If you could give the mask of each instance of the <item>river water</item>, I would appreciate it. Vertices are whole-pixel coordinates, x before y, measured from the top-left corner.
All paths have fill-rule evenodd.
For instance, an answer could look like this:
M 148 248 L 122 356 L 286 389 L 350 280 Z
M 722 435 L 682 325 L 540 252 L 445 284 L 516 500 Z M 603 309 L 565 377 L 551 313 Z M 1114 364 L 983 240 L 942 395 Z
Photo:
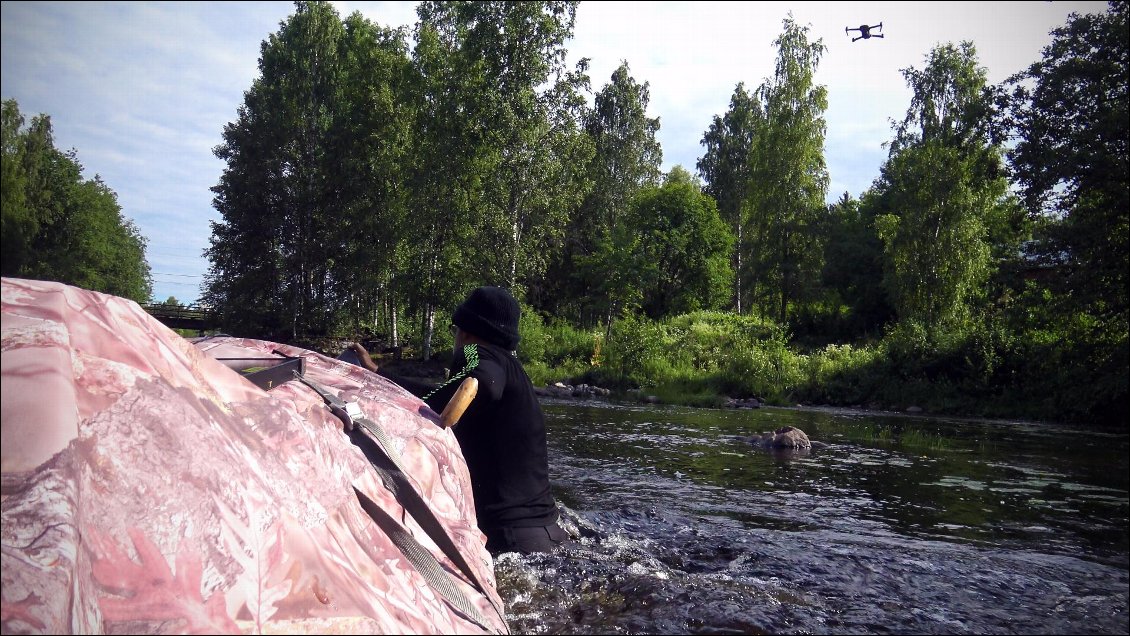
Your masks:
M 1128 634 L 1128 515 L 1128 435 L 1088 433 L 1047 424 L 975 421 L 774 408 L 743 411 L 545 401 L 552 482 L 564 514 L 563 524 L 579 538 L 552 555 L 501 555 L 495 566 L 512 633 L 552 634 L 763 634 Z M 792 424 L 828 446 L 807 451 L 771 452 L 753 448 L 739 437 Z

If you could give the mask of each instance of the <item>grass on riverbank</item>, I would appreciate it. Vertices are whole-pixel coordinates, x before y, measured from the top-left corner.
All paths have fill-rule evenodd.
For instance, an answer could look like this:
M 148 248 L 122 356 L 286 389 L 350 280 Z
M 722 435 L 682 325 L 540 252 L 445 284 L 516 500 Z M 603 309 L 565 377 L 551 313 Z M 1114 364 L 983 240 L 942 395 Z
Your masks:
M 793 348 L 784 327 L 764 318 L 700 311 L 657 322 L 628 316 L 614 322 L 609 335 L 600 330 L 581 330 L 560 322 L 546 325 L 536 313 L 523 312 L 520 355 L 535 385 L 557 382 L 603 386 L 625 394 L 634 388 L 663 402 L 695 406 L 720 406 L 726 398 L 755 397 L 774 405 L 811 404 L 902 411 L 913 406 L 929 413 L 981 417 L 1096 423 L 1125 427 L 1126 377 L 1109 376 L 1103 368 L 1125 366 L 1125 360 L 1094 361 L 1093 351 L 1074 349 L 1065 342 L 1031 343 L 992 326 L 955 335 L 912 325 L 900 325 L 878 341 L 855 344 L 835 344 L 804 353 Z

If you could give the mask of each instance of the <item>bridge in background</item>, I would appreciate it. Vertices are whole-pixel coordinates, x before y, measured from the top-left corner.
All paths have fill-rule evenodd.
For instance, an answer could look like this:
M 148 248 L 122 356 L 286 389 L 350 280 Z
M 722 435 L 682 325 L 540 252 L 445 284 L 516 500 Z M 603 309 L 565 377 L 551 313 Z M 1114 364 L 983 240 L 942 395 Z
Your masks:
M 146 304 L 141 307 L 160 322 L 173 329 L 194 329 L 202 332 L 208 330 L 219 328 L 218 316 L 208 309 L 197 305 L 177 306 L 162 304 Z

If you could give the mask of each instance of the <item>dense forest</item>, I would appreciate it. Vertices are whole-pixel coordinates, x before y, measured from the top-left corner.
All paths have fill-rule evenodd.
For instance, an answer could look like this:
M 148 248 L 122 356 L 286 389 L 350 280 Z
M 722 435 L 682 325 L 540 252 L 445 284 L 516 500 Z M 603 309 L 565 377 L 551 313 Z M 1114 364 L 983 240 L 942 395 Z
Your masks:
M 1130 367 L 1127 120 L 1127 1 L 1117 1 L 1102 14 L 1074 15 L 1054 32 L 1041 60 L 999 85 L 990 85 L 971 42 L 944 43 L 924 52 L 922 67 L 902 69 L 912 98 L 886 145 L 890 153 L 868 191 L 830 201 L 824 154 L 827 89 L 813 82 L 825 47 L 789 16 L 782 25 L 774 74 L 755 88 L 737 84 L 728 107 L 704 130 L 698 164 L 663 171 L 658 118 L 648 117 L 649 89 L 624 62 L 594 94 L 586 62 L 565 65 L 578 2 L 420 2 L 415 29 L 386 28 L 354 13 L 343 19 L 328 2 L 303 2 L 262 44 L 258 75 L 214 152 L 227 166 L 212 192 L 221 220 L 214 222 L 203 302 L 220 312 L 227 332 L 288 342 L 317 337 L 360 338 L 407 346 L 424 360 L 451 348 L 446 322 L 458 301 L 475 285 L 494 284 L 511 288 L 524 307 L 520 355 L 536 382 L 562 380 L 644 390 L 665 400 L 717 405 L 722 396 L 755 396 L 777 404 L 803 402 L 1126 426 Z M 23 134 L 4 104 L 4 274 L 66 279 L 133 297 L 147 290 L 143 258 L 134 280 L 80 278 L 45 259 L 61 216 L 33 201 L 36 151 L 60 166 L 75 160 L 44 147 L 36 125 Z M 103 185 L 67 181 L 66 191 L 108 192 Z M 140 244 L 129 223 L 117 245 Z M 9 190 L 24 193 L 9 213 Z
M 132 221 L 123 215 L 115 193 L 97 176 L 89 180 L 82 177 L 83 169 L 74 150 L 64 152 L 55 148 L 50 116 L 38 115 L 26 126 L 15 99 L 5 99 L 2 106 L 2 164 L 0 235 L 0 271 L 4 276 L 58 281 L 143 302 L 148 300 L 151 293 L 150 271 L 145 256 L 146 241 Z

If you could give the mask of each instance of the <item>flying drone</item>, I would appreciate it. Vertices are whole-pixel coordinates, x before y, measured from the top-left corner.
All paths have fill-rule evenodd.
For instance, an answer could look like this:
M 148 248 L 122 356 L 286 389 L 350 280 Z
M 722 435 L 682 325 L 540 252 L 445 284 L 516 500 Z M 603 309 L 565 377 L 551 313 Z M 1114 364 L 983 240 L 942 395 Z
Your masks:
M 851 28 L 845 27 L 845 34 L 847 34 L 851 31 L 860 31 L 860 36 L 852 38 L 852 42 L 862 39 L 869 39 L 873 37 L 878 38 L 882 38 L 885 36 L 881 33 L 874 34 L 870 33 L 872 29 L 877 29 L 881 31 L 882 27 L 882 22 L 874 26 L 862 25 L 857 28 Z

